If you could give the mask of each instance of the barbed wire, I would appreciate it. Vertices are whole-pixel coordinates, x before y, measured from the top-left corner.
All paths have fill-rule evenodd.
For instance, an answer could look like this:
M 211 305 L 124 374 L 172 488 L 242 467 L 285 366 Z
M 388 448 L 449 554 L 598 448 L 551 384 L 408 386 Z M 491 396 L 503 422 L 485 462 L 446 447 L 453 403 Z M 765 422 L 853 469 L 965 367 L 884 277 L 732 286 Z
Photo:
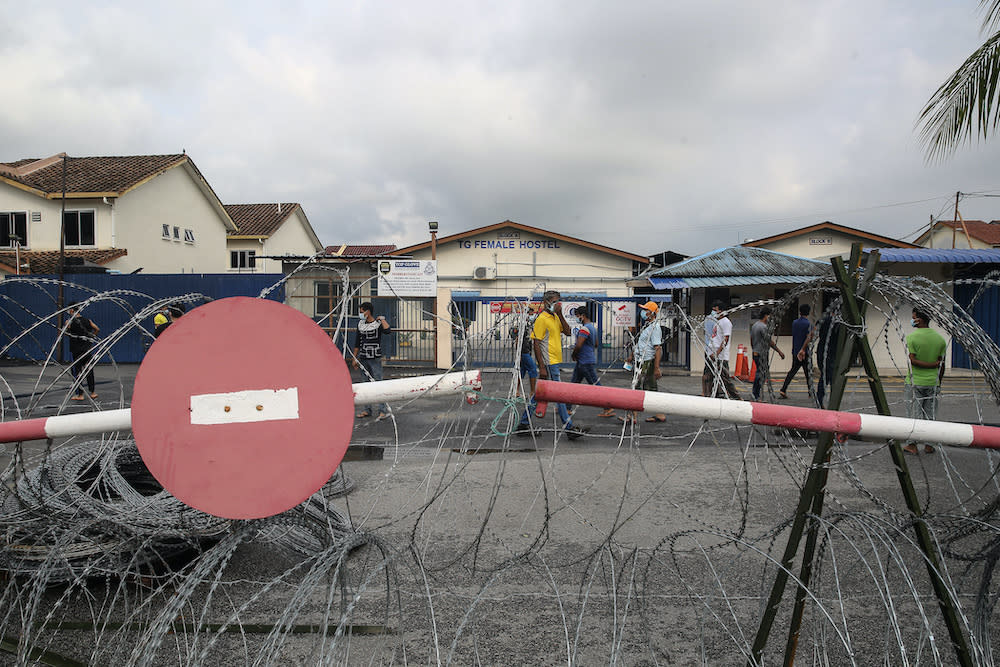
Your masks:
M 268 519 L 237 521 L 212 517 L 179 503 L 148 473 L 129 434 L 6 446 L 0 478 L 0 635 L 14 664 L 31 664 L 44 651 L 94 664 L 465 664 L 476 663 L 741 664 L 750 660 L 752 639 L 770 580 L 777 571 L 815 439 L 802 431 L 724 425 L 675 418 L 654 427 L 627 421 L 571 445 L 553 413 L 537 419 L 520 371 L 520 340 L 507 340 L 510 328 L 525 329 L 529 299 L 509 298 L 513 305 L 473 336 L 457 309 L 437 324 L 455 338 L 451 370 L 468 370 L 499 337 L 510 358 L 504 370 L 489 377 L 478 405 L 424 398 L 394 404 L 380 444 L 394 453 L 382 461 L 345 461 L 325 487 L 297 508 Z M 912 533 L 914 518 L 903 508 L 883 442 L 837 441 L 826 467 L 831 475 L 818 543 L 798 654 L 817 664 L 952 664 L 953 659 Z M 946 570 L 945 579 L 977 664 L 993 664 L 995 642 L 990 631 L 997 600 L 993 576 L 1000 553 L 1000 481 L 995 453 L 938 447 L 940 456 L 911 458 L 912 478 Z M 117 395 L 94 403 L 97 409 L 126 406 L 129 382 L 115 348 L 132 335 L 152 340 L 148 322 L 164 305 L 207 301 L 200 293 L 159 299 L 131 291 L 97 292 L 67 282 L 61 286 L 86 294 L 79 309 L 115 308 L 126 322 L 96 341 L 93 356 L 75 379 L 57 353 L 68 333 L 55 300 L 34 309 L 6 293 L 0 282 L 1 355 L 21 357 L 21 365 L 0 368 L 3 420 L 66 413 L 87 369 L 112 378 Z M 969 313 L 999 282 L 994 276 L 937 283 L 923 277 L 875 276 L 865 326 L 850 328 L 828 275 L 794 287 L 779 299 L 754 300 L 730 310 L 732 314 L 772 306 L 767 335 L 776 335 L 783 316 L 801 300 L 829 304 L 833 326 L 867 337 L 894 376 L 907 376 L 907 309 L 918 306 L 981 369 L 955 397 L 968 397 L 980 422 L 990 418 L 1000 396 L 1000 350 Z M 315 316 L 329 323 L 333 341 L 343 340 L 366 285 L 339 268 L 331 273 L 341 287 L 330 311 Z M 704 355 L 704 317 L 675 306 L 660 314 L 691 340 L 691 355 Z M 620 368 L 625 349 L 609 349 L 599 379 L 612 387 L 631 384 Z M 848 387 L 845 405 L 871 412 L 874 403 L 858 383 Z M 305 263 L 280 283 L 291 292 L 311 275 Z M 975 286 L 971 303 L 961 306 L 950 294 L 955 285 Z M 21 278 L 18 287 L 41 291 L 59 282 Z M 531 436 L 516 441 L 514 425 L 526 414 Z M 828 352 L 814 336 L 807 354 L 821 360 Z M 815 402 L 814 377 L 800 394 Z M 782 637 L 773 637 L 768 655 L 778 655 Z M 574 418 L 586 418 L 589 408 L 575 408 Z M 430 409 L 441 418 L 415 420 Z M 15 317 L 25 326 L 9 331 Z

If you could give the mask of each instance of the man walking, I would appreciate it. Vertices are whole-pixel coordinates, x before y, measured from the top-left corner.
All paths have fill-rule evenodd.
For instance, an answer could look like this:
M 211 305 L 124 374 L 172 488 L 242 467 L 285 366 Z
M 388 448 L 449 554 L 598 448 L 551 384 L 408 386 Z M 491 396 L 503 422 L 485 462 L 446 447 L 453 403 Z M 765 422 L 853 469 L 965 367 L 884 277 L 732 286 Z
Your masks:
M 818 407 L 823 409 L 826 392 L 826 387 L 831 384 L 839 346 L 840 325 L 834 323 L 831 309 L 827 309 L 817 327 L 818 335 L 816 350 L 816 358 L 819 375 L 816 390 L 816 398 Z
M 714 366 L 715 362 L 712 353 L 712 340 L 718 320 L 715 304 L 720 302 L 715 302 L 712 309 L 706 317 L 703 327 L 704 331 L 704 368 L 702 380 L 703 390 L 701 395 L 707 397 L 713 395 L 710 389 L 715 377 Z
M 904 388 L 908 407 L 908 417 L 914 419 L 935 420 L 940 386 L 945 370 L 944 356 L 947 345 L 945 339 L 937 332 L 929 327 L 930 317 L 925 311 L 915 308 L 912 312 L 911 324 L 915 330 L 906 336 L 906 342 L 911 368 Z M 916 442 L 910 441 L 902 450 L 913 455 L 918 453 Z M 933 453 L 934 449 L 930 444 L 925 444 L 925 453 Z
M 781 399 L 789 399 L 786 392 L 790 383 L 800 368 L 804 369 L 807 391 L 811 382 L 811 365 L 808 353 L 808 345 L 813 335 L 812 322 L 808 319 L 811 309 L 810 304 L 800 304 L 799 309 L 799 317 L 792 323 L 792 345 L 791 350 L 794 355 L 791 368 L 784 379 L 779 395 Z
M 560 382 L 560 370 L 559 365 L 562 361 L 562 335 L 571 335 L 571 330 L 563 314 L 560 301 L 561 297 L 559 292 L 551 290 L 544 293 L 540 312 L 535 321 L 533 328 L 533 344 L 538 367 L 539 379 Z M 569 439 L 574 440 L 582 436 L 584 431 L 574 427 L 565 404 L 558 402 L 555 406 Z M 525 433 L 529 431 L 528 415 L 526 410 L 516 431 Z
M 720 299 L 713 302 L 713 315 L 716 321 L 709 344 L 705 370 L 702 377 L 703 391 L 704 396 L 714 396 L 716 377 L 721 382 L 726 398 L 737 400 L 742 400 L 736 389 L 729 371 L 730 345 L 732 330 L 732 324 L 729 318 L 723 312 L 723 303 Z
M 758 320 L 752 325 L 750 337 L 753 361 L 756 367 L 752 390 L 752 397 L 754 401 L 759 401 L 765 381 L 769 381 L 769 350 L 772 349 L 776 351 L 782 360 L 786 357 L 779 348 L 773 338 L 768 333 L 768 323 L 773 310 L 768 306 L 763 306 L 760 311 Z
M 91 400 L 98 397 L 95 388 L 95 377 L 92 362 L 92 348 L 99 330 L 98 326 L 90 320 L 79 313 L 78 303 L 74 302 L 68 308 L 68 313 L 71 318 L 67 328 L 69 347 L 73 360 L 71 367 L 71 372 L 76 381 L 81 383 L 70 400 L 83 401 L 85 397 L 80 376 L 86 366 L 86 382 Z
M 571 381 L 575 383 L 587 382 L 592 385 L 601 385 L 596 370 L 596 349 L 600 339 L 598 331 L 590 316 L 589 309 L 585 306 L 580 306 L 574 312 L 581 324 L 577 334 L 574 348 L 571 357 L 576 362 Z M 597 415 L 601 417 L 614 417 L 614 408 L 609 408 Z
M 380 315 L 376 318 L 373 314 L 373 306 L 371 302 L 365 302 L 360 305 L 360 316 L 356 331 L 353 349 L 353 366 L 356 370 L 360 365 L 368 381 L 381 381 L 383 377 L 383 367 L 381 337 L 390 331 L 390 326 L 385 317 Z M 378 413 L 377 420 L 388 418 L 388 406 L 383 403 L 378 405 Z M 356 414 L 356 418 L 365 418 L 371 416 L 374 411 L 374 405 L 368 405 L 365 409 Z
M 658 381 L 662 375 L 660 365 L 662 358 L 662 329 L 657 322 L 658 306 L 655 302 L 649 301 L 640 305 L 641 329 L 634 348 L 634 357 L 635 369 L 633 378 L 632 389 L 647 391 L 658 391 Z M 646 422 L 665 422 L 667 416 L 661 413 L 647 417 Z M 634 419 L 634 415 L 630 414 L 630 418 Z
M 538 367 L 534 357 L 534 349 L 532 335 L 532 330 L 535 318 L 532 306 L 528 305 L 523 333 L 519 329 L 517 322 L 510 328 L 510 335 L 514 342 L 515 354 L 519 354 L 519 372 L 520 378 L 517 384 L 515 396 L 521 396 L 523 389 L 524 376 L 528 375 L 530 390 L 530 395 L 534 395 L 538 373 Z

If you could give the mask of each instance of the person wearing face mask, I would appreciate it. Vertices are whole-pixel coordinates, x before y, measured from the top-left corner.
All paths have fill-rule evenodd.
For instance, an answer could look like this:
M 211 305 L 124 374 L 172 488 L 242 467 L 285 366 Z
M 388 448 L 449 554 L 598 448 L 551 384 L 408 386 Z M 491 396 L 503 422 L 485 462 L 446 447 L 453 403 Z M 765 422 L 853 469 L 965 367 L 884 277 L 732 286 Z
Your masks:
M 713 310 L 714 326 L 706 352 L 706 363 L 702 378 L 703 396 L 715 396 L 716 378 L 720 380 L 727 399 L 743 400 L 736 389 L 729 371 L 730 345 L 733 326 L 730 319 L 723 312 L 724 303 L 720 300 L 715 300 L 713 304 Z
M 911 369 L 906 381 L 904 391 L 908 407 L 907 416 L 914 419 L 935 420 L 940 386 L 945 370 L 944 356 L 947 346 L 945 339 L 937 332 L 929 327 L 930 317 L 925 311 L 915 308 L 912 312 L 911 326 L 915 329 L 906 336 L 906 343 Z M 903 450 L 909 454 L 918 454 L 917 443 L 910 440 Z M 924 453 L 933 453 L 934 449 L 930 444 L 925 444 Z
M 360 305 L 360 315 L 354 339 L 352 364 L 355 369 L 363 368 L 365 378 L 369 381 L 383 381 L 383 365 L 381 337 L 390 332 L 390 325 L 383 315 L 375 316 L 372 302 L 365 302 Z M 356 418 L 366 418 L 372 415 L 376 406 L 370 404 L 356 414 Z M 377 421 L 381 421 L 389 416 L 387 404 L 382 403 L 377 406 L 378 411 Z
M 656 320 L 659 307 L 655 302 L 649 301 L 639 306 L 641 327 L 634 349 L 635 369 L 633 379 L 632 388 L 645 391 L 658 391 L 658 381 L 661 376 L 660 364 L 662 357 L 662 330 Z M 647 417 L 646 422 L 665 422 L 667 416 L 661 413 Z M 634 419 L 634 413 L 630 413 L 624 420 Z
M 532 335 L 534 351 L 537 362 L 539 379 L 555 381 L 560 381 L 560 365 L 562 361 L 562 335 L 571 335 L 571 329 L 563 314 L 560 301 L 561 297 L 559 291 L 549 290 L 544 293 L 540 312 L 534 322 Z M 587 430 L 574 427 L 565 404 L 558 402 L 555 406 L 569 439 L 574 440 L 582 436 Z M 526 410 L 516 431 L 526 436 L 530 431 L 527 411 Z

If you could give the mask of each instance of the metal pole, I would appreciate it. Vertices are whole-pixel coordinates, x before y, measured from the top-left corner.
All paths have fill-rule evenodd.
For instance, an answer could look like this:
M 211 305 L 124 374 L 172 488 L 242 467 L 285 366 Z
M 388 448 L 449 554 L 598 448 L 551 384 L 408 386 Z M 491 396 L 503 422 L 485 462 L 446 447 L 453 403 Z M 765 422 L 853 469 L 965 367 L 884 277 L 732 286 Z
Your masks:
M 14 442 L 131 430 L 131 408 L 120 409 L 54 416 L 45 418 L 0 422 L 0 442 Z M 445 395 L 468 394 L 466 401 L 473 403 L 479 398 L 474 392 L 482 390 L 481 370 L 466 372 L 458 372 L 352 384 L 355 405 L 364 405 L 377 402 L 411 400 L 425 394 Z
M 59 276 L 57 306 L 60 311 L 57 320 L 59 331 L 62 331 L 63 326 L 64 290 L 65 235 L 66 202 L 67 180 L 67 167 L 68 155 L 64 152 L 63 157 L 62 190 L 62 200 L 60 228 L 59 251 Z M 58 353 L 58 359 L 61 364 L 65 361 L 63 345 L 60 341 Z
M 438 301 L 436 289 L 436 280 L 435 283 L 435 294 L 432 305 L 433 315 L 433 343 L 434 353 L 433 357 L 434 363 L 434 367 L 438 368 L 438 340 L 439 324 Z M 428 223 L 430 227 L 431 243 L 431 259 L 436 261 L 437 243 L 437 222 L 433 221 Z
M 964 667 L 971 667 L 973 663 L 957 612 L 957 601 L 952 598 L 942 573 L 936 544 L 923 517 L 923 512 L 909 473 L 904 453 L 897 437 L 891 440 L 890 452 L 906 505 L 915 518 L 914 527 L 917 541 L 925 558 L 926 567 L 956 654 L 957 662 Z M 866 338 L 859 338 L 860 352 L 879 414 L 886 415 L 892 414 L 876 367 L 873 354 Z M 854 311 L 858 305 L 849 299 L 846 305 Z
M 953 230 L 952 247 L 954 250 L 956 246 L 956 242 L 958 219 L 958 215 L 959 199 L 961 194 L 959 190 L 955 196 L 955 205 L 953 219 L 953 224 L 952 226 Z
M 820 489 L 813 499 L 808 527 L 786 647 L 784 664 L 788 667 L 794 664 L 799 636 L 819 533 L 819 520 L 822 515 L 833 438 L 831 434 L 823 434 L 820 438 L 820 446 L 826 449 Z M 861 303 L 847 308 L 847 318 L 853 330 L 859 330 L 864 321 L 872 279 L 876 272 L 879 258 L 878 253 L 871 253 L 866 264 L 864 277 L 859 286 L 857 269 L 862 251 L 861 244 L 853 244 L 849 272 L 844 270 L 842 261 L 839 257 L 831 259 L 844 303 L 855 304 L 855 295 L 860 295 Z M 834 384 L 831 388 L 830 409 L 839 409 L 846 386 L 846 376 L 855 351 L 859 350 L 859 338 L 852 333 L 844 336 L 839 350 Z

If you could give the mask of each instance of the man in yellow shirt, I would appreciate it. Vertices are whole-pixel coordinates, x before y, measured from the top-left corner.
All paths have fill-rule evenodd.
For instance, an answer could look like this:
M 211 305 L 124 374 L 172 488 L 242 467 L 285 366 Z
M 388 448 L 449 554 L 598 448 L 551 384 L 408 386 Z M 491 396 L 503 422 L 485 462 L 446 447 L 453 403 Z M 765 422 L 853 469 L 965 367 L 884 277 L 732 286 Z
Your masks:
M 546 379 L 560 382 L 560 370 L 559 365 L 562 361 L 562 335 L 571 335 L 571 329 L 564 316 L 560 302 L 561 296 L 559 292 L 551 290 L 544 293 L 539 315 L 535 321 L 532 335 L 535 355 L 538 365 L 539 379 Z M 565 404 L 557 402 L 556 408 L 569 438 L 573 440 L 583 436 L 584 431 L 574 427 Z M 528 415 L 526 410 L 516 431 L 525 433 L 529 430 Z

